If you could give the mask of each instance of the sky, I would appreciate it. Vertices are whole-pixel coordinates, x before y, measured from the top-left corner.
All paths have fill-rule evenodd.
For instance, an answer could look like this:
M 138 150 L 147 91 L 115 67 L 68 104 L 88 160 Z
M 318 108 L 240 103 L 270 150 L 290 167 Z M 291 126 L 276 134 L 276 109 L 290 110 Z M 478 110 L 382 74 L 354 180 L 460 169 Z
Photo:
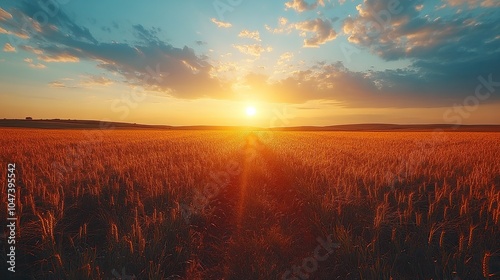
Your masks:
M 263 127 L 368 123 L 422 124 L 429 123 L 474 124 L 500 124 L 500 0 L 293 0 L 288 1 L 240 0 L 133 1 L 117 0 L 98 1 L 54 0 L 25 1 L 0 1 L 0 118 L 69 119 L 84 119 L 171 125 L 250 125 Z M 246 112 L 248 107 L 255 107 L 256 114 L 250 117 Z

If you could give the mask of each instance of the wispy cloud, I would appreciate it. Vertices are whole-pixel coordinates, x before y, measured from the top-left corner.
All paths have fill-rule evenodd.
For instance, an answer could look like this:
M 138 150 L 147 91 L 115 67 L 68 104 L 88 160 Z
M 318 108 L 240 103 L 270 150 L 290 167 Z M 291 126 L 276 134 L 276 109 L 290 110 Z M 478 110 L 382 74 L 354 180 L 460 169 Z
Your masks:
M 278 20 L 278 27 L 274 28 L 272 28 L 266 24 L 265 26 L 266 30 L 274 34 L 289 33 L 291 32 L 291 28 L 287 25 L 288 21 L 288 19 L 284 17 L 280 17 Z
M 68 62 L 73 63 L 81 61 L 77 55 L 78 50 L 63 49 L 52 47 L 45 47 L 45 51 L 39 48 L 35 48 L 31 46 L 25 45 L 21 45 L 20 48 L 25 51 L 30 52 L 37 55 L 38 60 L 46 62 L 56 62 L 66 63 Z M 70 54 L 74 52 L 76 54 Z
M 242 30 L 239 34 L 238 36 L 242 38 L 248 38 L 253 39 L 257 41 L 261 41 L 259 31 L 256 31 Z
M 58 81 L 54 81 L 52 83 L 51 81 L 48 85 L 51 87 L 56 88 L 64 88 L 68 87 L 62 82 Z
M 261 54 L 265 52 L 270 52 L 273 50 L 272 47 L 264 47 L 258 44 L 253 44 L 251 45 L 234 45 L 232 46 L 241 52 L 241 53 L 254 56 L 256 57 L 260 57 Z
M 44 52 L 40 49 L 35 48 L 27 45 L 22 45 L 19 47 L 23 50 L 33 53 L 37 55 L 42 55 L 43 53 Z
M 301 37 L 305 37 L 304 42 L 304 47 L 318 47 L 324 44 L 337 38 L 337 33 L 334 29 L 330 20 L 318 18 L 294 23 L 288 23 L 288 20 L 285 18 L 279 18 L 279 26 L 276 28 L 272 28 L 266 25 L 266 29 L 270 32 L 277 34 L 283 33 L 287 34 L 294 30 L 298 31 Z
M 232 27 L 232 24 L 228 22 L 220 21 L 215 18 L 212 18 L 211 20 L 215 25 L 216 23 L 217 27 L 222 28 L 228 28 Z
M 475 8 L 479 6 L 482 7 L 500 7 L 500 1 L 496 0 L 447 0 L 448 4 L 452 6 L 467 6 L 470 8 Z
M 22 39 L 28 39 L 29 37 L 29 35 L 25 33 L 25 32 L 21 30 L 18 32 L 12 32 L 3 28 L 0 25 L 0 34 L 4 34 L 17 36 L 18 37 Z
M 78 57 L 75 56 L 68 53 L 63 53 L 65 52 L 53 55 L 42 55 L 38 56 L 38 59 L 47 62 L 78 62 L 80 61 Z
M 80 83 L 81 86 L 90 88 L 98 86 L 101 86 L 106 87 L 112 85 L 114 82 L 110 79 L 104 76 L 96 75 L 91 75 L 89 76 L 85 76 L 83 77 L 81 82 Z
M 12 15 L 11 14 L 0 7 L 0 21 L 4 21 L 12 19 Z
M 6 43 L 3 48 L 3 51 L 6 52 L 16 52 L 16 48 L 11 45 L 10 43 Z
M 277 65 L 282 65 L 290 61 L 294 56 L 295 55 L 291 52 L 286 52 L 282 54 L 278 60 Z
M 40 63 L 34 63 L 33 60 L 34 59 L 26 58 L 23 60 L 32 68 L 42 69 L 46 68 L 46 66 Z
M 58 88 L 83 88 L 92 89 L 98 87 L 106 87 L 111 86 L 114 82 L 110 79 L 102 75 L 80 75 L 79 79 L 68 78 L 64 78 L 57 80 L 48 83 L 49 87 Z

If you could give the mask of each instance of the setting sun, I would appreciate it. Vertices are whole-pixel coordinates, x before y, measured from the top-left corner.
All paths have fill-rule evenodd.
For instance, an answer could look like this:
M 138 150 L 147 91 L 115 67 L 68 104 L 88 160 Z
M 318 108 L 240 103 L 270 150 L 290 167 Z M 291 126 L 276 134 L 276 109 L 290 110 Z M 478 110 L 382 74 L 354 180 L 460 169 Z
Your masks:
M 248 117 L 252 117 L 252 116 L 256 115 L 257 112 L 255 107 L 251 106 L 248 106 L 246 109 L 246 114 Z

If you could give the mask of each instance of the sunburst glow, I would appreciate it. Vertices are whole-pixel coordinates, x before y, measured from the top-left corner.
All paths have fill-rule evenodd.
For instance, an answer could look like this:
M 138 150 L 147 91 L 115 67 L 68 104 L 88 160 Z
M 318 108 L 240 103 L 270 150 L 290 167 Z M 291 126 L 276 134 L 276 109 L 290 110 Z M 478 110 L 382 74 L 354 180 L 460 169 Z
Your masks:
M 248 106 L 246 109 L 246 115 L 249 117 L 255 116 L 257 112 L 256 108 L 252 106 Z

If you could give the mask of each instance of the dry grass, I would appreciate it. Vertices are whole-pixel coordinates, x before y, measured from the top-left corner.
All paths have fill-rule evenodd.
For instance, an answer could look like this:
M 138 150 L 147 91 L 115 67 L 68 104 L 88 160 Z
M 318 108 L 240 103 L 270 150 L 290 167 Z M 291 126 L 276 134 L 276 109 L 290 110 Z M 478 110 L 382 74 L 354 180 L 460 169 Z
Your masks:
M 464 279 L 482 279 L 490 257 L 500 249 L 500 136 L 496 133 L 356 132 L 276 132 L 265 138 L 257 132 L 233 131 L 70 131 L 15 129 L 1 129 L 0 158 L 2 163 L 16 162 L 18 174 L 18 209 L 22 223 L 18 235 L 18 276 L 36 279 L 111 279 L 124 268 L 127 274 L 144 279 L 280 279 L 283 273 L 309 256 L 317 245 L 316 238 L 331 235 L 341 246 L 310 275 L 310 279 L 451 279 L 456 275 Z M 239 169 L 223 184 L 214 178 L 227 170 L 230 162 Z M 181 205 L 203 210 L 191 212 L 187 224 Z M 0 219 L 5 220 L 7 209 L 1 208 Z M 0 172 L 0 182 L 6 182 L 6 172 Z M 206 187 L 210 182 L 215 190 L 207 194 Z M 6 193 L 3 187 L 0 200 L 6 201 Z M 199 202 L 200 192 L 207 200 Z

